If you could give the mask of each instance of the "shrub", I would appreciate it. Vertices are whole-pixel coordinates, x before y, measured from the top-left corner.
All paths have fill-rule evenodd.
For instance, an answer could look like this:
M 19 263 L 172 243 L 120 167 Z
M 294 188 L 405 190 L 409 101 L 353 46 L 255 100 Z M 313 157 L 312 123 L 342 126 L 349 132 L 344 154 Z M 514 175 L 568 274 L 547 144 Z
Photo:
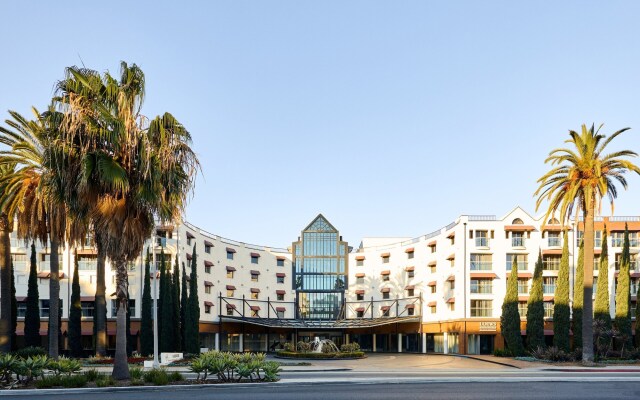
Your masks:
M 31 357 L 31 358 L 39 356 L 45 356 L 48 354 L 46 350 L 45 349 L 41 347 L 29 346 L 30 347 L 25 347 L 14 352 L 13 354 L 20 358 L 25 359 Z
M 90 382 L 94 382 L 99 378 L 99 374 L 97 370 L 95 369 L 88 369 L 83 372 L 83 376 L 84 374 L 86 376 L 88 381 Z
M 138 367 L 130 367 L 129 370 L 130 378 L 133 379 L 142 379 L 143 373 L 142 369 Z

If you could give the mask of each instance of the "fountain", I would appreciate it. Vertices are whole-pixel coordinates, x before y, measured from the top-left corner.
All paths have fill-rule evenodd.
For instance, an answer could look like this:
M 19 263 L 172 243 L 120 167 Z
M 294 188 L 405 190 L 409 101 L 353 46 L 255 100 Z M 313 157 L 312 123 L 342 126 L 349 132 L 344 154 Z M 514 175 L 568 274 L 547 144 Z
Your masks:
M 339 350 L 335 343 L 331 340 L 327 339 L 320 340 L 320 337 L 315 337 L 314 341 L 312 345 L 312 353 L 339 353 Z M 327 346 L 328 350 L 325 349 Z

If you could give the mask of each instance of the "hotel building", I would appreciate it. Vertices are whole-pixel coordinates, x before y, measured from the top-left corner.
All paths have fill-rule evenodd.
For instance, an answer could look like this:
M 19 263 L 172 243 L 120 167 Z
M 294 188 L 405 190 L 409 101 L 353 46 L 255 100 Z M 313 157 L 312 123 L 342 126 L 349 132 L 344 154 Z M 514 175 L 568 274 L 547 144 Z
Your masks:
M 512 263 L 517 260 L 521 329 L 525 335 L 527 301 L 536 259 L 542 254 L 546 339 L 551 344 L 553 331 L 553 302 L 564 234 L 568 235 L 570 258 L 570 284 L 572 288 L 582 223 L 577 220 L 564 231 L 555 218 L 544 221 L 517 207 L 502 218 L 486 215 L 462 215 L 445 227 L 415 238 L 364 238 L 357 247 L 351 247 L 324 216 L 319 215 L 302 230 L 300 236 L 287 248 L 258 246 L 224 238 L 185 222 L 179 225 L 158 227 L 154 241 L 149 240 L 145 247 L 155 252 L 158 266 L 162 250 L 173 264 L 176 255 L 189 273 L 195 245 L 200 307 L 200 341 L 203 348 L 236 351 L 272 351 L 284 342 L 328 338 L 339 344 L 357 341 L 365 351 L 388 352 L 487 354 L 505 346 L 500 331 L 501 308 Z M 609 282 L 598 282 L 597 262 L 594 280 L 594 298 L 596 284 L 609 285 L 611 313 L 615 308 L 615 287 L 625 225 L 629 226 L 632 258 L 631 271 L 632 316 L 640 279 L 640 217 L 601 217 L 596 219 L 595 258 L 599 260 L 604 226 L 609 232 Z M 92 347 L 92 329 L 96 275 L 96 252 L 89 237 L 85 246 L 77 250 L 82 297 L 83 343 L 88 350 Z M 18 341 L 22 340 L 30 251 L 12 236 L 12 248 L 18 303 Z M 142 255 L 129 266 L 131 333 L 138 340 L 144 265 Z M 37 256 L 43 342 L 47 327 L 50 253 L 46 247 L 37 247 Z M 66 248 L 61 255 L 62 328 L 65 345 L 74 251 Z M 115 302 L 107 298 L 108 348 L 115 349 Z M 107 260 L 107 296 L 115 291 L 115 276 Z

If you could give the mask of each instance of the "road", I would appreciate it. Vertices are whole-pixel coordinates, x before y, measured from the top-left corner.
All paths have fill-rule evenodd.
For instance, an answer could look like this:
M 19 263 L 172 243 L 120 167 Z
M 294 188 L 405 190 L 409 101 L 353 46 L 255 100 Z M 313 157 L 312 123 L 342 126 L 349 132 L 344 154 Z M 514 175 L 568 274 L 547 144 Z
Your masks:
M 539 382 L 499 383 L 455 383 L 421 383 L 381 384 L 377 383 L 361 384 L 289 384 L 248 385 L 208 387 L 200 389 L 189 388 L 179 390 L 167 388 L 141 392 L 125 392 L 93 393 L 49 395 L 40 398 L 51 400 L 95 400 L 99 399 L 120 400 L 168 400 L 179 399 L 202 400 L 207 399 L 250 400 L 254 399 L 269 400 L 383 400 L 400 399 L 404 400 L 423 399 L 488 399 L 492 400 L 545 399 L 632 399 L 636 400 L 640 398 L 640 384 L 636 382 L 557 382 L 551 383 Z M 1 396 L 5 399 L 18 399 L 25 400 L 25 396 Z

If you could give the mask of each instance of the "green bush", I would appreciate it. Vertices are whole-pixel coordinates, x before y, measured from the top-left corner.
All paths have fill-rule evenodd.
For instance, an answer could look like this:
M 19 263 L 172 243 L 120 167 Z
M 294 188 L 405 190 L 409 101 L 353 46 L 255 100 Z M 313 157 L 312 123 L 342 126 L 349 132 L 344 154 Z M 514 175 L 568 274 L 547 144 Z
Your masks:
M 99 378 L 99 374 L 97 370 L 95 369 L 88 369 L 83 372 L 83 376 L 84 374 L 86 376 L 88 381 L 90 382 L 94 382 Z
M 15 351 L 13 354 L 20 358 L 25 359 L 29 358 L 30 357 L 32 358 L 38 356 L 44 356 L 48 355 L 47 351 L 44 348 L 40 347 L 29 346 Z

